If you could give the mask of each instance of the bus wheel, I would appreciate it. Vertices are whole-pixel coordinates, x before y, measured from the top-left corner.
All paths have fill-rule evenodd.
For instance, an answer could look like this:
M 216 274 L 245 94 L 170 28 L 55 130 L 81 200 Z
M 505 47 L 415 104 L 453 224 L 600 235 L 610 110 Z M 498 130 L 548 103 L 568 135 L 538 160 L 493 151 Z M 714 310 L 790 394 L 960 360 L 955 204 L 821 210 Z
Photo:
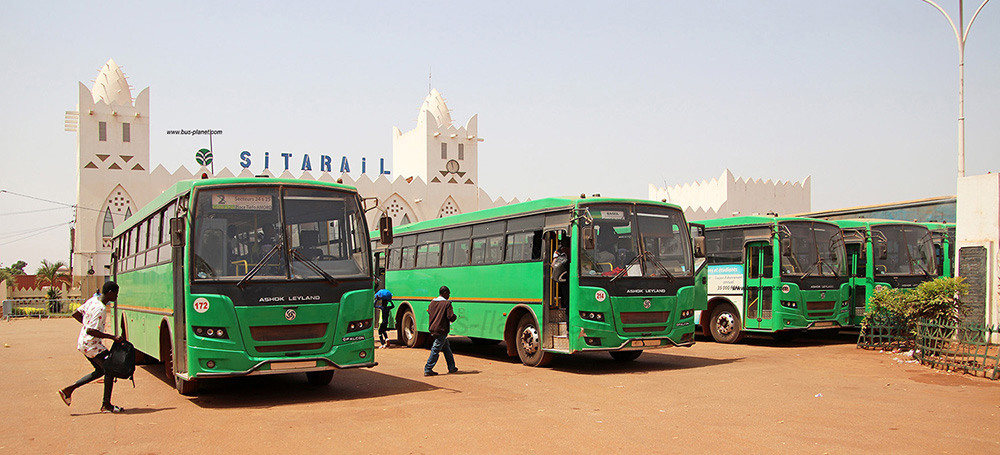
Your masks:
M 743 337 L 744 333 L 742 330 L 739 314 L 729 305 L 720 305 L 713 310 L 710 321 L 710 327 L 711 333 L 715 341 L 722 343 L 738 343 Z
M 164 373 L 168 384 L 172 380 L 177 391 L 181 394 L 187 396 L 196 395 L 199 388 L 196 380 L 185 380 L 177 376 L 174 371 L 173 364 L 173 351 L 169 333 L 165 331 L 161 336 L 161 358 L 164 363 Z
M 612 358 L 617 361 L 632 361 L 638 358 L 642 354 L 643 350 L 634 350 L 632 351 L 613 351 L 609 352 Z
M 515 341 L 519 357 L 523 364 L 534 367 L 546 365 L 551 361 L 553 354 L 542 350 L 540 334 L 533 315 L 525 313 L 520 319 L 516 333 L 516 339 Z
M 328 385 L 331 381 L 334 375 L 335 370 L 325 370 L 321 371 L 308 372 L 306 373 L 307 379 L 309 384 L 315 386 L 324 386 Z
M 422 347 L 426 344 L 427 334 L 418 331 L 417 328 L 414 315 L 411 311 L 407 311 L 403 316 L 401 326 L 398 331 L 400 344 L 402 344 L 410 348 Z
M 199 389 L 199 385 L 197 379 L 185 380 L 179 377 L 175 376 L 175 387 L 180 394 L 186 396 L 192 396 L 197 395 Z
M 473 337 L 469 337 L 472 343 L 472 344 L 481 346 L 494 345 L 499 344 L 500 340 L 489 339 L 483 338 Z

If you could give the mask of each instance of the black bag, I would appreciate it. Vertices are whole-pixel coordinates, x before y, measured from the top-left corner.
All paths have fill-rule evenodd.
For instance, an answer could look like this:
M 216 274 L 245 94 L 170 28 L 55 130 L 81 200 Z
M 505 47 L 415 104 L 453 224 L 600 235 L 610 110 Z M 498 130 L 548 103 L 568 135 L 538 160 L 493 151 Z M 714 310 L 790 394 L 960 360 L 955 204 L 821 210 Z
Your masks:
M 117 378 L 126 379 L 131 379 L 134 387 L 134 378 L 136 351 L 133 345 L 128 340 L 114 341 L 104 365 L 105 373 Z

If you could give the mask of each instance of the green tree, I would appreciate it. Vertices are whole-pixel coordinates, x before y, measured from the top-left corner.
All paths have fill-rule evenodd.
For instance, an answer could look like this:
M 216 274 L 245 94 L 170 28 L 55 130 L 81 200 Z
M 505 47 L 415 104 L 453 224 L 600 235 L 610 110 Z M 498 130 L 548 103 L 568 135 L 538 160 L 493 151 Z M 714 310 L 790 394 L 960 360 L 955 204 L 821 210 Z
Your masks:
M 53 313 L 57 313 L 61 312 L 61 306 L 58 300 L 60 296 L 57 286 L 59 280 L 69 278 L 65 273 L 59 271 L 65 264 L 61 261 L 50 263 L 46 260 L 42 260 L 40 265 L 36 272 L 36 279 L 39 285 L 48 285 L 50 288 L 47 296 L 49 299 L 49 311 Z

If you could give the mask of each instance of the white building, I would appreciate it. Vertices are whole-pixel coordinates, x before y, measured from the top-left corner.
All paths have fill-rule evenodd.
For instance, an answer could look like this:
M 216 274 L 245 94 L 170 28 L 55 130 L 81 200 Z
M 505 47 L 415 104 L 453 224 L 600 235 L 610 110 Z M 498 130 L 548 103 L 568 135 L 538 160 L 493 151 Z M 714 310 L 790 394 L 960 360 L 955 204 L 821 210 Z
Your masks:
M 109 60 L 100 71 L 91 89 L 80 83 L 77 111 L 66 111 L 66 131 L 77 132 L 77 210 L 73 233 L 73 276 L 82 283 L 82 295 L 89 295 L 110 275 L 111 233 L 114 227 L 177 181 L 212 173 L 205 166 L 192 173 L 183 166 L 171 172 L 160 165 L 150 171 L 149 152 L 149 127 L 150 109 L 149 88 L 145 88 L 134 98 L 124 73 L 114 60 Z M 494 200 L 479 188 L 478 173 L 478 131 L 476 114 L 463 126 L 454 126 L 444 98 L 433 89 L 421 106 L 415 128 L 405 133 L 393 127 L 393 164 L 396 170 L 392 181 L 380 172 L 374 180 L 364 173 L 356 179 L 347 174 L 332 175 L 326 171 L 314 176 L 308 170 L 297 176 L 286 170 L 278 177 L 340 182 L 357 187 L 363 197 L 377 197 L 380 202 L 379 208 L 368 213 L 369 226 L 374 226 L 381 213 L 388 213 L 397 225 L 499 206 L 519 201 Z M 225 168 L 215 173 L 213 177 L 254 176 L 253 172 L 245 168 L 236 174 Z M 274 177 L 267 169 L 262 173 Z
M 737 178 L 727 168 L 718 179 L 660 188 L 653 184 L 649 184 L 649 200 L 662 200 L 679 205 L 684 209 L 687 219 L 693 221 L 726 217 L 737 215 L 768 214 L 788 215 L 810 211 L 811 189 L 811 177 L 806 177 L 802 182 L 778 181 Z

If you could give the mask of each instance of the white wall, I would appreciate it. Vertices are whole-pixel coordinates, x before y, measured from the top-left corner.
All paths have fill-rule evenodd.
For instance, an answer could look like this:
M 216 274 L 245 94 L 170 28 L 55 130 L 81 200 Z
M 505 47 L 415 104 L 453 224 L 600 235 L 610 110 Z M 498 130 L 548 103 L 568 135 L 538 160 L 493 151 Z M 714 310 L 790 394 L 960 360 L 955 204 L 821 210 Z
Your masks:
M 980 289 L 986 297 L 985 323 L 989 325 L 1000 325 L 1000 268 L 1000 217 L 1000 174 L 988 174 L 958 178 L 957 214 L 956 214 L 958 253 L 956 257 L 956 267 L 962 271 L 961 256 L 962 247 L 986 247 L 986 272 L 985 289 Z

